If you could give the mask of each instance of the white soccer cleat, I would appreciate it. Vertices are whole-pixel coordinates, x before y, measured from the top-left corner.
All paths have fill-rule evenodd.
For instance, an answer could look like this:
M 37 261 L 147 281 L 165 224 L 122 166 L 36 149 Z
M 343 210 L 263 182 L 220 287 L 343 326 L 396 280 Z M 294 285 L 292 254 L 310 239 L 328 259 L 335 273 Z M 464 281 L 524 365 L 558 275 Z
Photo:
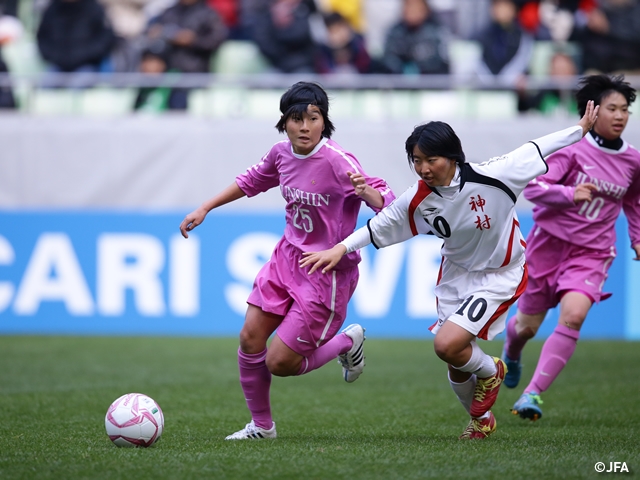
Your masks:
M 353 344 L 350 350 L 343 354 L 339 355 L 338 362 L 343 366 L 343 377 L 346 382 L 351 383 L 358 379 L 362 373 L 365 366 L 365 360 L 363 348 L 363 344 L 366 338 L 364 334 L 365 330 L 360 324 L 352 324 L 347 327 L 341 332 L 347 335 L 353 340 Z
M 254 439 L 258 440 L 264 438 L 273 439 L 277 437 L 276 430 L 276 426 L 274 421 L 271 429 L 267 430 L 261 428 L 255 425 L 253 420 L 246 425 L 243 429 L 232 434 L 226 437 L 225 440 L 237 440 Z

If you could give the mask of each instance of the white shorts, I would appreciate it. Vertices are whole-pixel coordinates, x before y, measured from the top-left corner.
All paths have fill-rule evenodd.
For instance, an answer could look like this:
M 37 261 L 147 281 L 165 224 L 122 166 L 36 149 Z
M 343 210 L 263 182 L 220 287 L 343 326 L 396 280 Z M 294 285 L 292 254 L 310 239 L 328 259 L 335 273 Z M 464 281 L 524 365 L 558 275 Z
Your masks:
M 492 272 L 470 272 L 443 259 L 442 275 L 435 289 L 435 293 L 437 301 L 438 321 L 430 327 L 431 332 L 435 334 L 446 320 L 453 322 L 477 337 L 486 340 L 490 340 L 503 331 L 509 308 L 525 290 L 527 282 L 527 268 L 526 263 L 509 269 Z

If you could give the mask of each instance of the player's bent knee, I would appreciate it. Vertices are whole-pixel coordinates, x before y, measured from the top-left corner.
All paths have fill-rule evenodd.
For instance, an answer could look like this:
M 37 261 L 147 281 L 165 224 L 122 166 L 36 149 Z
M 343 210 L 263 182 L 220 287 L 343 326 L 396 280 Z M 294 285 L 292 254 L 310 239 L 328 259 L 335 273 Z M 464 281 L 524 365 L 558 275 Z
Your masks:
M 300 369 L 300 364 L 294 365 L 291 361 L 280 358 L 271 358 L 267 357 L 266 362 L 267 367 L 272 375 L 283 377 L 291 376 L 296 375 Z
M 568 315 L 569 316 L 564 316 L 560 319 L 558 323 L 567 327 L 573 330 L 580 331 L 586 317 L 578 315 L 574 316 Z
M 257 335 L 245 328 L 243 328 L 240 333 L 240 348 L 242 352 L 249 354 L 254 354 L 262 352 L 266 347 L 266 340 Z
M 524 338 L 531 339 L 536 335 L 538 330 L 544 319 L 544 315 L 521 315 L 519 314 L 517 318 L 516 327 L 516 331 L 519 337 Z
M 524 326 L 518 333 L 518 335 L 522 338 L 529 339 L 533 338 L 536 334 L 538 330 L 539 327 L 534 327 Z
M 434 349 L 437 356 L 441 359 L 448 362 L 452 358 L 458 353 L 452 343 L 442 340 L 440 340 L 436 335 L 436 339 L 434 341 Z

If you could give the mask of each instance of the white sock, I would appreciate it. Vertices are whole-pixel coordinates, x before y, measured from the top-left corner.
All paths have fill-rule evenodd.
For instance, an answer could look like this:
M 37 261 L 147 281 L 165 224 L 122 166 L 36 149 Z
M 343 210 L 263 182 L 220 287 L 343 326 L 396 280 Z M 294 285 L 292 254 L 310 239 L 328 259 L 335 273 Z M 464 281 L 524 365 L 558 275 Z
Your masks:
M 471 357 L 467 363 L 461 367 L 455 367 L 458 371 L 474 373 L 479 378 L 487 378 L 493 375 L 497 372 L 497 368 L 492 357 L 483 352 L 475 341 L 471 341 L 472 351 Z
M 476 385 L 476 375 L 472 375 L 467 381 L 461 383 L 457 383 L 452 381 L 449 374 L 449 381 L 452 388 L 457 397 L 464 408 L 469 413 Z

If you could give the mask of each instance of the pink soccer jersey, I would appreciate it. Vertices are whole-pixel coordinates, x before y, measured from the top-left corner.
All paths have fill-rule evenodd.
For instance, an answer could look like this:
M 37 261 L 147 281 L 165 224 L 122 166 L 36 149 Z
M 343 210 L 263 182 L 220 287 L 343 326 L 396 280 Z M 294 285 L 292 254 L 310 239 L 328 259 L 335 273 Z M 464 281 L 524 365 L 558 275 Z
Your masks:
M 286 225 L 284 235 L 287 241 L 302 251 L 318 251 L 331 248 L 354 231 L 362 199 L 356 193 L 346 172 L 360 173 L 366 177 L 368 185 L 378 190 L 384 199 L 384 207 L 394 200 L 395 196 L 385 181 L 379 178 L 367 176 L 357 159 L 331 139 L 323 138 L 309 155 L 300 155 L 293 153 L 290 141 L 286 140 L 276 143 L 260 162 L 248 168 L 246 172 L 236 177 L 237 185 L 250 197 L 278 186 L 286 203 Z M 360 260 L 359 252 L 354 252 L 342 258 L 337 268 L 348 268 L 356 265 Z M 369 206 L 376 212 L 382 210 Z
M 536 178 L 526 187 L 523 193 L 526 198 L 535 204 L 533 215 L 535 223 L 545 231 L 567 242 L 599 250 L 609 249 L 615 245 L 616 237 L 614 225 L 622 207 L 628 220 L 630 237 L 632 245 L 640 244 L 640 152 L 624 141 L 620 150 L 607 149 L 598 145 L 591 135 L 587 134 L 581 141 L 556 152 L 547 159 L 549 169 L 547 173 Z M 579 183 L 592 183 L 598 187 L 598 191 L 593 193 L 593 200 L 574 204 L 573 199 L 575 188 Z

